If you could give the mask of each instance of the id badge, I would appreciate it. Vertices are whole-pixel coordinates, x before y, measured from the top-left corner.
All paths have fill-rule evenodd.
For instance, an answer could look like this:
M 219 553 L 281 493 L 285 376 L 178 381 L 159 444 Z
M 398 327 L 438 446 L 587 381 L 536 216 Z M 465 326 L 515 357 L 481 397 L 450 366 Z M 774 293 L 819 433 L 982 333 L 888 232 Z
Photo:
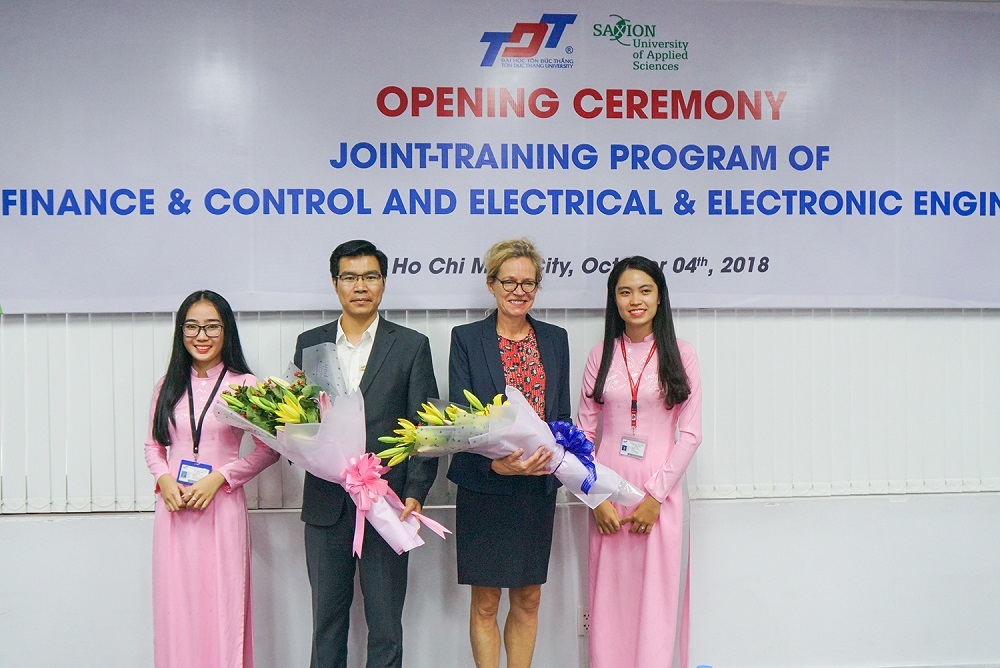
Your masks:
M 629 457 L 640 460 L 644 458 L 645 449 L 647 444 L 645 437 L 630 435 L 622 437 L 620 448 L 620 454 Z
M 177 477 L 177 481 L 182 484 L 192 484 L 203 478 L 213 471 L 212 466 L 207 464 L 186 460 L 181 460 Z

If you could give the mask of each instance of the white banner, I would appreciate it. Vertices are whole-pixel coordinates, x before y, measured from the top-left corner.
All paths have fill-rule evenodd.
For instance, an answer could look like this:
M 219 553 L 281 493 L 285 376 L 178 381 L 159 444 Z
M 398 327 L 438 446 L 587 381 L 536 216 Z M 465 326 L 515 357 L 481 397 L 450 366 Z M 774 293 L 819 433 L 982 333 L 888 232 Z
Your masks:
M 663 263 L 676 307 L 1000 307 L 1000 187 L 1000 76 L 1000 7 L 985 3 L 784 3 L 512 2 L 471 7 L 464 2 L 410 3 L 328 1 L 165 3 L 125 0 L 115 4 L 7 3 L 0 6 L 0 306 L 6 313 L 171 311 L 194 288 L 217 289 L 239 310 L 336 309 L 327 264 L 332 247 L 351 238 L 370 238 L 390 256 L 386 308 L 472 308 L 489 305 L 480 261 L 484 250 L 499 238 L 533 237 L 547 259 L 540 307 L 602 307 L 607 272 L 616 258 L 639 253 Z

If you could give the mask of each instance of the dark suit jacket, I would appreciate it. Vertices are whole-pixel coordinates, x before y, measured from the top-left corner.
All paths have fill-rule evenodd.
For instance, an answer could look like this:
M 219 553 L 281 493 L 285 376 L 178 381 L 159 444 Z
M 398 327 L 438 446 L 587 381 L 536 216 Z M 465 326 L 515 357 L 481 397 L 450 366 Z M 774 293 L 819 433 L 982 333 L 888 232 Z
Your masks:
M 483 320 L 453 328 L 449 360 L 449 388 L 450 400 L 459 404 L 467 404 L 462 390 L 468 389 L 485 402 L 490 400 L 498 393 L 503 393 L 506 386 L 504 370 L 502 366 L 496 329 L 497 317 L 495 312 Z M 545 399 L 545 421 L 571 420 L 569 380 L 569 349 L 567 332 L 562 328 L 535 320 L 529 316 L 528 320 L 534 329 L 541 360 L 546 376 Z M 489 458 L 470 453 L 455 453 L 448 472 L 448 478 L 459 485 L 481 493 L 509 495 L 520 494 L 548 494 L 560 486 L 554 476 L 504 476 L 492 471 Z
M 391 435 L 401 416 L 416 421 L 416 413 L 422 402 L 439 397 L 427 336 L 382 318 L 379 323 L 368 362 L 359 386 L 364 397 L 367 431 L 367 452 L 377 452 L 387 447 L 376 439 L 381 436 Z M 341 486 L 306 473 L 304 485 L 301 519 L 307 523 L 319 526 L 332 526 L 337 520 L 348 503 L 353 511 L 353 502 Z M 402 500 L 411 497 L 423 503 L 436 475 L 438 464 L 437 459 L 416 457 L 394 467 L 384 477 Z M 302 333 L 297 339 L 294 361 L 300 367 L 303 349 L 324 342 L 336 342 L 338 325 L 335 321 Z

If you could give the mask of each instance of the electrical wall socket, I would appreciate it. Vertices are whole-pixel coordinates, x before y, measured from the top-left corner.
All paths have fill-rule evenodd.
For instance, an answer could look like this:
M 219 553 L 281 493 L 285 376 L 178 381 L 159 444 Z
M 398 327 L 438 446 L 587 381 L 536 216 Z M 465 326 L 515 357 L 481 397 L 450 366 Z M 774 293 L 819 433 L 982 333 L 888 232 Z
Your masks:
M 589 610 L 581 606 L 578 609 L 578 636 L 584 637 L 589 636 L 590 630 L 590 615 Z

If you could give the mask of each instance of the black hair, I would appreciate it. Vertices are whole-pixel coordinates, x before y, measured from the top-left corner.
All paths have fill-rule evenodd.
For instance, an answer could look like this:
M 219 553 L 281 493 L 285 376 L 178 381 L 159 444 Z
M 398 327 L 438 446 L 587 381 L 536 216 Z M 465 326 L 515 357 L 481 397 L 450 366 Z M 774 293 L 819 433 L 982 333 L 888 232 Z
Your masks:
M 372 243 L 366 240 L 352 240 L 340 244 L 333 251 L 330 258 L 330 272 L 334 281 L 339 274 L 339 264 L 341 259 L 347 257 L 356 257 L 371 256 L 377 258 L 383 278 L 387 276 L 388 266 L 387 256 Z
M 618 261 L 611 271 L 608 278 L 604 336 L 602 356 L 593 391 L 590 395 L 597 403 L 603 403 L 603 393 L 608 372 L 615 353 L 615 342 L 618 337 L 625 335 L 625 323 L 618 310 L 616 295 L 618 281 L 626 270 L 633 269 L 644 272 L 654 280 L 658 291 L 659 303 L 651 325 L 658 354 L 658 375 L 665 404 L 668 409 L 685 401 L 690 393 L 690 387 L 679 351 L 664 273 L 658 264 L 642 256 L 631 256 Z
M 183 301 L 178 309 L 175 321 L 171 358 L 156 403 L 153 420 L 153 437 L 160 444 L 166 446 L 172 445 L 169 430 L 171 424 L 175 426 L 174 409 L 177 403 L 189 389 L 192 358 L 185 345 L 183 333 L 183 326 L 191 306 L 200 301 L 206 301 L 212 304 L 218 312 L 224 328 L 223 333 L 222 360 L 227 371 L 242 374 L 252 374 L 245 359 L 240 340 L 235 316 L 228 302 L 218 293 L 208 290 L 200 290 L 191 294 Z

